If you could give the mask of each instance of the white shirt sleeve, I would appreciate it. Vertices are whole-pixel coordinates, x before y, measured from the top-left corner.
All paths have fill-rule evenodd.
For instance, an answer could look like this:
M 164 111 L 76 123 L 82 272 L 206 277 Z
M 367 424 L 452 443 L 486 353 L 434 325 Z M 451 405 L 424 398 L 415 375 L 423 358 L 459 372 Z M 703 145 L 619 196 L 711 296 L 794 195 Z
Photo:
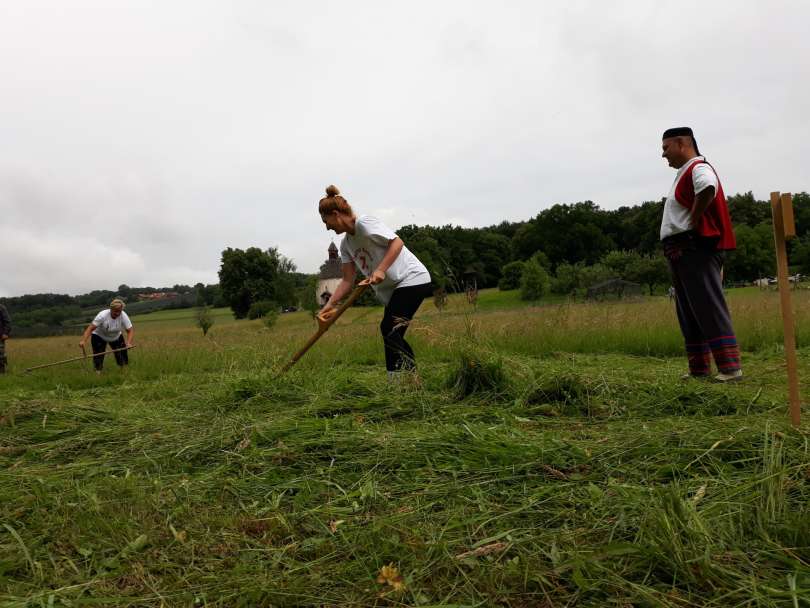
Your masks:
M 124 327 L 127 331 L 133 327 L 132 323 L 130 319 L 126 313 L 122 311 L 121 315 L 122 317 Z
M 108 311 L 104 310 L 103 310 L 96 315 L 92 322 L 93 326 L 100 327 L 104 320 L 106 316 L 105 313 Z
M 345 264 L 353 262 L 353 259 L 348 247 L 347 238 L 348 237 L 344 236 L 339 249 L 341 262 Z
M 717 177 L 712 168 L 706 163 L 699 163 L 694 168 L 692 172 L 692 176 L 694 191 L 696 195 L 709 187 L 713 187 L 716 193 L 718 188 L 718 182 Z
M 381 221 L 371 216 L 364 216 L 358 220 L 356 226 L 358 227 L 357 232 L 364 235 L 370 240 L 376 244 L 385 247 L 393 240 L 397 238 L 397 234 Z

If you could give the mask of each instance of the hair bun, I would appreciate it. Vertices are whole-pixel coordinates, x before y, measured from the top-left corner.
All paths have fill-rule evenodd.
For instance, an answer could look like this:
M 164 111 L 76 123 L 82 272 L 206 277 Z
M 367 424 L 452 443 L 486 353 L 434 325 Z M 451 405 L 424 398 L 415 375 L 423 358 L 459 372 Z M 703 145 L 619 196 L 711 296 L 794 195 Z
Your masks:
M 331 197 L 338 196 L 340 193 L 339 189 L 335 186 L 333 185 L 329 185 L 326 189 L 326 191 L 327 197 Z

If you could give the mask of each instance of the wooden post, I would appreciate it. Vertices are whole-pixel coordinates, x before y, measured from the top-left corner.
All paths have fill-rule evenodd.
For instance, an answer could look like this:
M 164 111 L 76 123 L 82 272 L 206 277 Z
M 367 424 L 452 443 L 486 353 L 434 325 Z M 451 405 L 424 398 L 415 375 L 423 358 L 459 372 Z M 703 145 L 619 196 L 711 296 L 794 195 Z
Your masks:
M 795 237 L 795 228 L 793 220 L 792 197 L 790 193 L 771 192 L 771 202 L 777 265 L 777 275 L 780 297 L 783 326 L 785 354 L 789 389 L 789 402 L 791 423 L 795 426 L 800 426 L 800 403 L 797 360 L 793 313 L 788 275 L 788 265 L 785 240 Z

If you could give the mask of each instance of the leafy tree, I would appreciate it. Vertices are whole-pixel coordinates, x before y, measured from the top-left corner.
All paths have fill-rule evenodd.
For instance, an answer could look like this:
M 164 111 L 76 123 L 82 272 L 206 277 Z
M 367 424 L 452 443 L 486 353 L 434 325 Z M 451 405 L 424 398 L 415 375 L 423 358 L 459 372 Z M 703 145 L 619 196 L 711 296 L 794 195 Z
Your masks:
M 408 248 L 426 266 L 435 284 L 443 287 L 447 281 L 449 256 L 439 242 L 440 237 L 439 233 L 440 229 L 428 226 L 422 227 L 411 225 L 399 229 L 397 233 L 403 240 Z
M 294 285 L 289 273 L 296 268 L 292 262 L 280 254 L 275 247 L 264 251 L 254 246 L 245 250 L 229 248 L 223 251 L 219 274 L 221 291 L 233 311 L 236 318 L 245 318 L 253 303 L 263 300 L 271 300 L 283 305 L 293 305 L 295 300 Z
M 801 192 L 793 195 L 793 202 L 794 218 L 796 226 L 797 236 L 800 237 L 810 234 L 810 195 L 806 192 Z
M 132 288 L 125 284 L 122 284 L 118 286 L 117 292 L 122 299 L 128 300 L 132 294 Z
M 529 259 L 524 265 L 523 272 L 521 278 L 521 299 L 532 301 L 536 301 L 549 292 L 550 282 L 550 277 L 547 271 L 534 259 Z
M 626 268 L 622 276 L 627 280 L 647 286 L 649 290 L 649 294 L 653 295 L 655 285 L 668 285 L 670 282 L 670 273 L 665 257 L 659 254 L 651 255 L 636 255 Z
M 792 240 L 793 250 L 790 256 L 789 260 L 792 266 L 797 266 L 799 270 L 802 274 L 810 274 L 810 234 L 806 234 L 803 238 Z
M 553 293 L 565 295 L 573 293 L 579 284 L 579 272 L 583 264 L 570 264 L 565 262 L 557 266 L 554 277 L 552 280 L 550 289 Z
M 664 200 L 643 202 L 640 206 L 627 207 L 621 207 L 610 215 L 607 228 L 617 247 L 621 250 L 630 250 L 642 253 L 654 253 L 660 246 L 660 228 L 664 204 Z
M 735 227 L 735 234 L 738 248 L 728 254 L 724 265 L 725 279 L 732 281 L 752 281 L 761 277 L 773 276 L 775 272 L 775 258 L 772 225 L 764 222 L 754 227 L 743 224 Z
M 539 214 L 516 231 L 513 241 L 513 254 L 516 259 L 526 259 L 539 250 L 547 255 L 553 268 L 565 261 L 572 263 L 583 261 L 587 263 L 594 263 L 610 250 L 615 248 L 615 244 L 607 230 L 610 224 L 610 212 L 603 211 L 590 201 L 569 205 L 555 205 Z
M 615 272 L 618 276 L 627 280 L 633 280 L 628 278 L 627 273 L 627 269 L 639 260 L 640 256 L 636 251 L 626 251 L 614 250 L 605 255 L 601 260 L 601 263 Z
M 547 255 L 541 250 L 534 252 L 531 258 L 535 261 L 542 267 L 548 271 L 552 268 L 551 262 Z
M 479 275 L 482 286 L 496 286 L 501 277 L 501 268 L 511 260 L 511 247 L 510 240 L 505 236 L 483 229 L 476 231 L 473 248 L 475 258 L 481 265 Z
M 274 312 L 278 312 L 279 306 L 275 301 L 262 300 L 252 303 L 247 314 L 248 319 L 253 320 L 262 318 Z
M 584 266 L 579 269 L 578 276 L 578 287 L 582 290 L 586 290 L 591 287 L 600 283 L 613 279 L 620 278 L 616 272 L 610 268 L 602 264 L 597 263 L 590 266 Z
M 750 191 L 743 194 L 737 194 L 727 197 L 727 202 L 732 222 L 736 227 L 744 224 L 750 226 L 755 226 L 763 222 L 771 221 L 771 207 L 769 201 L 760 201 L 755 199 L 752 192 Z
M 519 289 L 525 263 L 521 261 L 515 261 L 507 264 L 502 268 L 501 275 L 502 275 L 498 285 L 499 290 L 504 291 Z
M 642 254 L 636 251 L 615 251 L 610 252 L 602 258 L 601 264 L 614 273 L 616 277 L 647 286 L 652 296 L 655 285 L 666 284 L 670 282 L 668 265 L 665 258 L 660 253 L 650 254 Z
M 206 305 L 205 298 L 205 287 L 203 283 L 200 282 L 194 285 L 195 301 L 195 306 L 201 307 Z

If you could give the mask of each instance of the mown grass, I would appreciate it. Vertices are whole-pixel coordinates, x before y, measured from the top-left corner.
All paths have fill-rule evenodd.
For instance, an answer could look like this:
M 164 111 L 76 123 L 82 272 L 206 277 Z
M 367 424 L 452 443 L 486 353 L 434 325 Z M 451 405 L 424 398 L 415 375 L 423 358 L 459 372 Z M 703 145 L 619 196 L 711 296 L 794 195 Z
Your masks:
M 386 382 L 376 330 L 380 309 L 353 310 L 285 377 L 276 370 L 313 330 L 305 315 L 283 315 L 271 331 L 249 321 L 215 324 L 211 340 L 180 317 L 136 325 L 140 345 L 127 372 L 111 369 L 100 377 L 77 365 L 0 380 L 0 606 L 810 606 L 810 433 L 787 425 L 784 373 L 767 293 L 749 309 L 733 301 L 738 328 L 762 327 L 759 346 L 745 353 L 746 382 L 733 386 L 678 382 L 684 360 L 667 356 L 675 322 L 667 301 L 470 312 L 460 301 L 441 314 L 426 305 L 413 331 L 423 385 Z M 75 349 L 70 339 L 54 338 L 13 343 L 14 369 Z M 399 570 L 404 589 L 376 577 L 388 563 Z M 810 350 L 800 349 L 802 378 L 809 378 Z M 800 333 L 807 331 L 805 313 L 798 309 Z M 583 352 L 589 336 L 596 347 Z

